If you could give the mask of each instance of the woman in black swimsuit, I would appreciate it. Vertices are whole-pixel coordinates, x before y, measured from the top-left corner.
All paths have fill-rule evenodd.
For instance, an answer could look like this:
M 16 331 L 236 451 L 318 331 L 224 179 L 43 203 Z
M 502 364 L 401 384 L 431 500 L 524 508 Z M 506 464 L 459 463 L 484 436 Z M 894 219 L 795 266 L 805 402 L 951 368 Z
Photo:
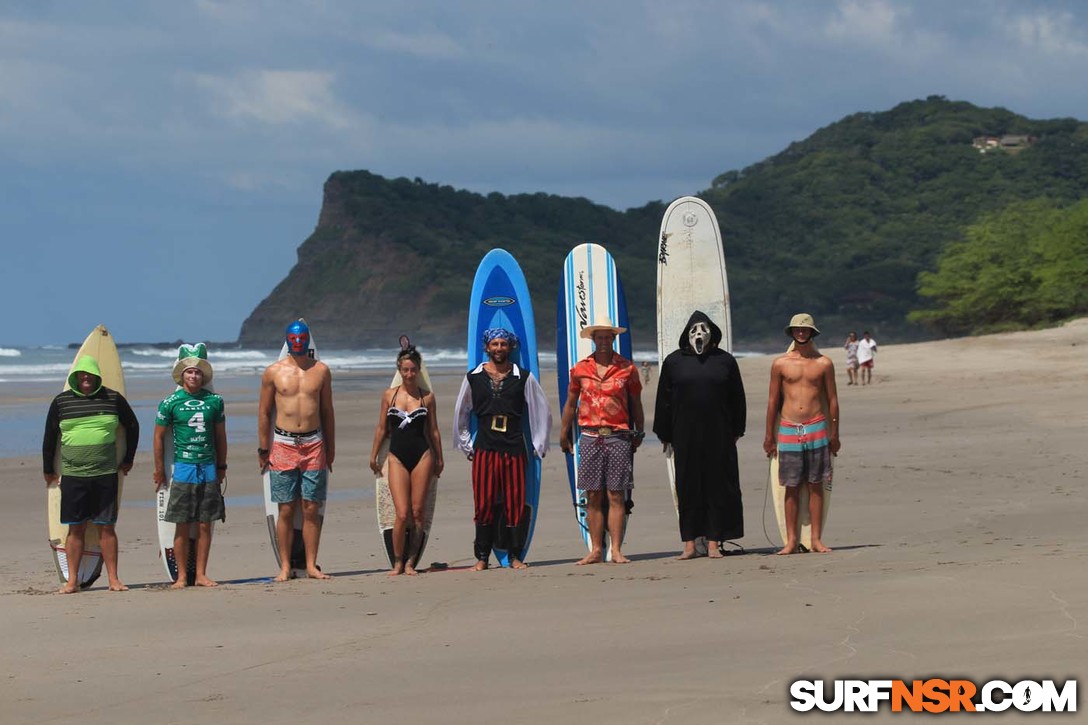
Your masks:
M 396 513 L 392 535 L 395 563 L 390 575 L 416 574 L 417 556 L 423 532 L 423 508 L 432 476 L 440 476 L 444 466 L 434 393 L 421 387 L 421 357 L 414 347 L 409 346 L 401 351 L 397 358 L 397 367 L 402 384 L 384 391 L 369 464 L 376 476 L 382 475 L 377 453 L 387 435 L 390 440 L 387 468 L 387 478 Z M 404 551 L 405 532 L 409 526 L 409 517 L 412 522 L 408 552 Z

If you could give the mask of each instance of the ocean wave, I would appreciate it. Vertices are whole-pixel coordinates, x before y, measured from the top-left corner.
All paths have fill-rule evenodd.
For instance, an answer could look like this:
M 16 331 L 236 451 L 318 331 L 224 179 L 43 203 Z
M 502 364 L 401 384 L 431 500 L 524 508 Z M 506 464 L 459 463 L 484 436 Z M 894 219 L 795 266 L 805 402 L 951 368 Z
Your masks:
M 4 348 L 0 348 L 0 357 L 19 357 L 23 354 L 20 350 L 16 349 Z

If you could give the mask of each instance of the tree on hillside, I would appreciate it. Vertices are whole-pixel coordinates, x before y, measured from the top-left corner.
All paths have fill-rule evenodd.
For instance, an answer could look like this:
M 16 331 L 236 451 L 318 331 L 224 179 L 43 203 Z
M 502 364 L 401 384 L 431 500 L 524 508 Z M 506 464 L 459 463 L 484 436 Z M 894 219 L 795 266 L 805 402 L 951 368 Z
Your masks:
M 939 258 L 936 271 L 919 274 L 919 294 L 936 302 L 935 308 L 913 311 L 908 318 L 945 333 L 966 334 L 1033 326 L 1088 312 L 1088 199 L 1063 209 L 1047 198 L 1011 204 L 1002 211 L 985 216 L 967 228 L 963 240 L 949 245 Z

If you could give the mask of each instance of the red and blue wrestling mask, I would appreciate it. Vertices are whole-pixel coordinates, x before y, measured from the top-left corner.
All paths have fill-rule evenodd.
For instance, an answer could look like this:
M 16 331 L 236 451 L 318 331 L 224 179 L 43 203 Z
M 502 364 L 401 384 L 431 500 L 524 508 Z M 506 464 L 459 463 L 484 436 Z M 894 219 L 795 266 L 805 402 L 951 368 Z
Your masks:
M 285 335 L 287 347 L 289 354 L 293 356 L 305 356 L 309 354 L 310 346 L 310 332 L 308 327 L 305 322 L 301 320 L 297 320 L 289 325 L 286 329 Z

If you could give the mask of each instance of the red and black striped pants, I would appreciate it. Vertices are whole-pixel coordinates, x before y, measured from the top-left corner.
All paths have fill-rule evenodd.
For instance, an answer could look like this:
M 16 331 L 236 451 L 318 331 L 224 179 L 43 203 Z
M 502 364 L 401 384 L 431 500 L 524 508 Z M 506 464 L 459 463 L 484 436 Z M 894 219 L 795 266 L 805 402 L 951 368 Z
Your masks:
M 478 525 L 490 525 L 493 521 L 496 502 L 501 493 L 507 526 L 514 527 L 520 525 L 525 503 L 525 480 L 526 456 L 524 452 L 515 454 L 486 450 L 475 450 L 472 462 L 472 481 L 474 501 L 474 522 Z

